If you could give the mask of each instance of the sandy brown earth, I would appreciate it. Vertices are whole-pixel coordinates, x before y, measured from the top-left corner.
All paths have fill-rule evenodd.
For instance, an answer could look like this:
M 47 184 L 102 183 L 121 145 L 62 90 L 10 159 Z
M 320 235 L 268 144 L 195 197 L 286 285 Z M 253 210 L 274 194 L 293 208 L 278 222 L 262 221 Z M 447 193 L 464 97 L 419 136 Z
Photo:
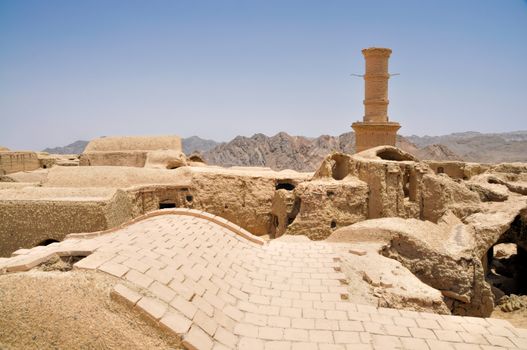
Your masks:
M 116 281 L 111 277 L 99 272 L 73 271 L 68 272 L 33 270 L 28 272 L 4 275 L 0 276 L 0 350 L 15 349 L 182 349 L 179 340 L 151 324 L 138 313 L 110 298 L 109 293 Z
M 504 312 L 497 308 L 493 312 L 490 317 L 504 319 L 510 322 L 514 326 L 520 328 L 527 328 L 527 309 L 519 310 L 511 312 Z

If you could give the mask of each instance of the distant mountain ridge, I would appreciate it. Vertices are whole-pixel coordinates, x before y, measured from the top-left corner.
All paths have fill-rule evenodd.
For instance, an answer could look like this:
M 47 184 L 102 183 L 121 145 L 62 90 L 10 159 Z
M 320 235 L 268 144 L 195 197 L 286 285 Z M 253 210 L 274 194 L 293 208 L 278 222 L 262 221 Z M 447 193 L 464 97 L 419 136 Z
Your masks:
M 42 151 L 45 152 L 52 154 L 80 154 L 82 153 L 89 142 L 89 141 L 78 140 L 66 146 L 62 147 L 47 148 Z
M 509 162 L 527 162 L 527 131 L 518 131 L 502 133 L 483 133 L 471 132 L 456 133 L 440 136 L 416 136 L 414 135 L 406 137 L 409 141 L 415 144 L 419 149 L 434 144 L 446 145 L 453 153 L 460 155 L 463 160 L 468 161 L 486 163 Z
M 184 154 L 201 153 L 207 162 L 212 165 L 231 166 L 266 166 L 276 170 L 289 169 L 301 171 L 314 171 L 326 155 L 334 151 L 349 153 L 354 153 L 355 136 L 353 132 L 349 132 L 336 136 L 323 135 L 318 137 L 291 136 L 283 131 L 273 136 L 267 136 L 263 134 L 256 134 L 250 137 L 238 136 L 228 142 L 222 143 L 194 136 L 182 139 Z M 477 132 L 466 132 L 440 136 L 397 136 L 397 147 L 415 155 L 418 159 L 443 160 L 460 160 L 487 163 L 512 162 L 516 161 L 527 162 L 527 131 L 514 131 L 516 132 L 484 134 Z M 44 151 L 51 153 L 65 154 L 82 153 L 88 141 L 77 141 L 65 147 L 48 148 Z

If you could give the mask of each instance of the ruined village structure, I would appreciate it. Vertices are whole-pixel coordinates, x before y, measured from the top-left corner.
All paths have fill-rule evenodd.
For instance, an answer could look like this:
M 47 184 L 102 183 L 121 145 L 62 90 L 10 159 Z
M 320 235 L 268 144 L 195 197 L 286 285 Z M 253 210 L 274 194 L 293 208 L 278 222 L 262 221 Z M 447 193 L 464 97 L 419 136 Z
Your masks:
M 113 276 L 112 298 L 137 311 L 181 340 L 187 349 L 379 349 L 469 349 L 527 348 L 527 331 L 502 319 L 488 318 L 497 309 L 514 312 L 526 307 L 521 298 L 527 293 L 527 163 L 482 164 L 478 163 L 421 160 L 394 146 L 399 123 L 390 122 L 387 115 L 388 49 L 370 48 L 362 51 L 366 60 L 365 121 L 352 124 L 357 138 L 357 154 L 329 153 L 315 172 L 275 171 L 268 168 L 209 166 L 198 156 L 184 155 L 179 136 L 129 137 L 109 137 L 92 140 L 80 157 L 0 150 L 0 279 L 37 268 L 51 260 L 70 261 L 74 270 Z

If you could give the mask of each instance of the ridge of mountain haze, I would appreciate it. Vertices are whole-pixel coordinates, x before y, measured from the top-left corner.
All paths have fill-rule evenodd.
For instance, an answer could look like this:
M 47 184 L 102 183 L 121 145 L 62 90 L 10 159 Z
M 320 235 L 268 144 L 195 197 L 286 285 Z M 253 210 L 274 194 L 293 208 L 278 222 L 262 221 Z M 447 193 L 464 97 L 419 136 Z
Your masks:
M 42 151 L 52 154 L 78 154 L 82 153 L 89 142 L 90 141 L 79 140 L 67 145 L 62 147 L 46 148 Z
M 250 137 L 238 136 L 228 142 L 222 143 L 194 136 L 182 139 L 184 154 L 201 153 L 207 162 L 212 165 L 233 166 L 266 166 L 277 170 L 290 169 L 301 171 L 314 171 L 325 156 L 334 151 L 349 153 L 354 153 L 355 136 L 353 132 L 349 132 L 336 136 L 323 135 L 316 137 L 292 136 L 282 131 L 273 136 L 269 136 L 259 133 Z M 418 159 L 443 160 L 460 160 L 487 163 L 509 162 L 520 161 L 527 162 L 527 131 L 518 131 L 502 133 L 491 133 L 487 134 L 471 131 L 439 136 L 397 136 L 397 147 L 415 155 Z M 77 141 L 64 147 L 48 148 L 43 151 L 50 153 L 67 154 L 82 153 L 88 141 Z

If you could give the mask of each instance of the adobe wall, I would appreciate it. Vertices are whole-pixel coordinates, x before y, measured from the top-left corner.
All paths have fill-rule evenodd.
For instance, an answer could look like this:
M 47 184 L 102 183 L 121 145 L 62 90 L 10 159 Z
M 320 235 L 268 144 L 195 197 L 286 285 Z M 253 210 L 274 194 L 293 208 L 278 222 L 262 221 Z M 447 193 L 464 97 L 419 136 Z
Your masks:
M 465 180 L 469 179 L 473 176 L 481 174 L 491 168 L 491 165 L 487 164 L 473 163 L 462 162 L 456 161 L 430 161 L 428 160 L 423 162 L 425 163 L 437 174 L 443 173 L 455 179 L 461 179 Z
M 89 142 L 84 151 L 85 153 L 94 152 L 134 151 L 141 150 L 145 151 L 154 150 L 169 150 L 182 151 L 182 146 L 181 137 L 173 135 L 171 136 L 122 136 L 97 138 Z
M 80 159 L 79 166 L 116 166 L 139 167 L 144 167 L 147 157 L 147 151 L 114 151 L 102 152 L 96 151 L 98 152 L 86 152 L 80 155 Z
M 23 171 L 30 171 L 38 169 L 40 167 L 40 163 L 37 156 L 35 152 L 24 151 L 14 152 L 5 152 L 1 151 L 0 154 L 0 175 Z
M 89 142 L 80 158 L 80 166 L 115 166 L 144 167 L 147 160 L 148 153 L 153 151 L 166 150 L 178 153 L 182 153 L 182 145 L 181 138 L 177 136 L 128 136 L 124 137 L 106 137 L 95 139 Z
M 48 239 L 60 241 L 69 233 L 80 232 L 90 232 L 104 230 L 118 225 L 131 219 L 131 203 L 126 193 L 120 190 L 111 190 L 107 189 L 96 191 L 74 191 L 64 188 L 45 189 L 38 187 L 36 188 L 0 191 L 0 256 L 8 256 L 14 251 L 21 248 L 31 248 Z

